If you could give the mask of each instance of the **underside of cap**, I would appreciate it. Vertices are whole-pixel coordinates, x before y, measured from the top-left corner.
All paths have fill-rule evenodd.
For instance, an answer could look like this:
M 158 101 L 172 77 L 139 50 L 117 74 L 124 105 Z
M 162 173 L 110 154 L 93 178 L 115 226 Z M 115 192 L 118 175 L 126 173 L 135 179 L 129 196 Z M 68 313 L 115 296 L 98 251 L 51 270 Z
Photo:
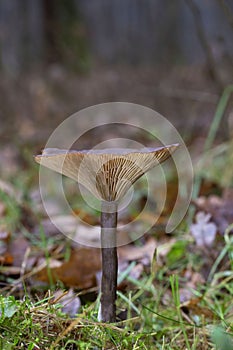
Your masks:
M 73 150 L 45 149 L 42 154 L 35 157 L 36 162 L 55 171 L 65 175 L 83 185 L 98 198 L 105 201 L 116 201 L 123 197 L 133 183 L 149 170 L 167 159 L 177 148 L 179 144 L 175 144 L 167 146 L 153 149 L 151 148 L 140 150 L 123 149 L 91 150 L 75 151 Z

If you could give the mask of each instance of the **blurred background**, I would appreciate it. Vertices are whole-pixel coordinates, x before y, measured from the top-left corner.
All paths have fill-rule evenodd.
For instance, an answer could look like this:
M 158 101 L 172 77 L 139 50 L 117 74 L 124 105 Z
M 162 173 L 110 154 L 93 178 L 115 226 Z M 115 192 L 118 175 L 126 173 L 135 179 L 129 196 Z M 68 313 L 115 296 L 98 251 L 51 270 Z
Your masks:
M 229 0 L 113 0 L 8 0 L 0 0 L 0 105 L 0 134 L 1 144 L 13 143 L 17 145 L 29 143 L 43 146 L 51 132 L 61 121 L 82 108 L 98 103 L 114 101 L 126 101 L 141 104 L 155 109 L 173 123 L 187 141 L 206 136 L 220 96 L 225 87 L 233 82 L 233 2 Z M 227 118 L 231 107 L 229 102 L 228 110 L 219 132 L 219 137 L 229 137 Z
M 116 101 L 136 103 L 153 109 L 160 113 L 174 125 L 184 139 L 191 155 L 195 176 L 192 204 L 187 210 L 187 216 L 173 233 L 166 235 L 165 228 L 178 196 L 183 200 L 189 190 L 189 167 L 183 157 L 181 162 L 182 178 L 171 158 L 166 162 L 162 172 L 152 172 L 153 182 L 144 177 L 136 183 L 127 207 L 119 213 L 119 221 L 123 234 L 133 239 L 140 233 L 148 232 L 134 244 L 123 247 L 119 261 L 121 281 L 120 313 L 135 320 L 126 324 L 125 332 L 110 333 L 106 328 L 106 339 L 119 343 L 120 335 L 129 337 L 130 344 L 150 341 L 163 342 L 161 348 L 170 348 L 176 341 L 175 349 L 194 348 L 198 344 L 205 349 L 210 343 L 209 333 L 213 324 L 226 326 L 219 334 L 221 345 L 232 330 L 232 275 L 233 257 L 231 236 L 233 216 L 233 0 L 0 0 L 0 294 L 14 295 L 26 302 L 16 304 L 0 299 L 0 319 L 1 323 L 3 348 L 15 348 L 17 339 L 19 348 L 39 348 L 54 336 L 52 347 L 61 338 L 65 348 L 75 346 L 69 332 L 75 324 L 74 332 L 83 349 L 85 337 L 93 338 L 94 348 L 102 347 L 105 334 L 94 326 L 90 299 L 96 299 L 96 294 L 84 295 L 97 290 L 101 267 L 98 251 L 77 247 L 75 241 L 82 242 L 88 238 L 92 247 L 99 236 L 99 210 L 91 206 L 87 196 L 83 196 L 75 182 L 63 177 L 64 193 L 72 211 L 67 214 L 60 205 L 52 172 L 48 174 L 47 188 L 39 187 L 39 167 L 33 156 L 40 153 L 54 129 L 64 120 L 81 109 L 97 104 Z M 145 132 L 133 137 L 139 129 L 135 127 L 124 129 L 122 135 L 117 134 L 118 130 L 114 124 L 105 128 L 96 128 L 80 137 L 77 148 L 89 148 L 101 141 L 125 136 L 146 146 L 155 147 L 154 137 Z M 83 330 L 76 322 L 61 321 L 61 314 L 55 317 L 51 310 L 58 310 L 48 288 L 59 292 L 63 287 L 72 288 L 67 295 L 74 295 L 73 287 L 79 291 L 80 298 L 71 306 L 72 312 L 88 301 L 87 309 L 80 309 L 85 319 Z M 53 222 L 74 234 L 74 241 L 64 238 Z M 46 206 L 53 223 L 49 219 L 41 200 L 40 189 L 49 196 Z M 32 296 L 36 300 L 35 307 L 27 301 Z M 182 332 L 176 323 L 183 319 Z M 180 200 L 180 214 L 186 202 Z M 152 330 L 158 337 L 148 337 Z M 159 127 L 151 124 L 152 133 Z M 75 216 L 82 221 L 78 226 Z M 30 344 L 22 343 L 28 337 Z M 90 316 L 91 324 L 85 323 Z M 49 307 L 43 311 L 48 300 Z M 61 300 L 57 293 L 56 302 Z M 129 297 L 122 294 L 129 291 Z

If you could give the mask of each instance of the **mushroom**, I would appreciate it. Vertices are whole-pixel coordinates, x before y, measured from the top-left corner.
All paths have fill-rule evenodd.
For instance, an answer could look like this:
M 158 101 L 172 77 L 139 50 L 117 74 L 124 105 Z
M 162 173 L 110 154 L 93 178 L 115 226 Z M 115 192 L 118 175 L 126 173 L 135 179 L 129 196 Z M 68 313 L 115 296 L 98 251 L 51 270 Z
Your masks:
M 35 157 L 36 162 L 53 170 L 67 176 L 83 185 L 94 195 L 101 200 L 101 243 L 102 265 L 101 297 L 100 308 L 100 320 L 104 322 L 116 322 L 116 307 L 115 303 L 116 299 L 117 279 L 118 262 L 117 255 L 117 236 L 116 232 L 117 224 L 117 214 L 119 201 L 126 193 L 133 183 L 149 170 L 158 164 L 166 160 L 177 148 L 179 144 L 173 144 L 168 146 L 156 148 L 146 148 L 141 150 L 127 149 L 81 150 L 83 151 L 68 150 L 64 150 L 53 148 L 44 149 L 41 155 Z

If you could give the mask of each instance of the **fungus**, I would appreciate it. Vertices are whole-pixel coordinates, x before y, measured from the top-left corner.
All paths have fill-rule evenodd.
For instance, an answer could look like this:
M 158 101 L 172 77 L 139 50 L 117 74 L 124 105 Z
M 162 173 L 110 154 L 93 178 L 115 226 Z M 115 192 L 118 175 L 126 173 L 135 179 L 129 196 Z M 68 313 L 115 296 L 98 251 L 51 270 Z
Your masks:
M 116 307 L 115 303 L 116 299 L 117 279 L 118 262 L 117 255 L 117 236 L 116 232 L 117 224 L 117 214 L 119 201 L 126 193 L 133 183 L 149 170 L 158 164 L 166 160 L 177 148 L 179 144 L 173 144 L 168 146 L 156 148 L 146 148 L 141 150 L 127 149 L 116 149 L 71 151 L 52 148 L 45 149 L 42 154 L 35 157 L 36 162 L 53 170 L 67 176 L 72 179 L 83 185 L 94 195 L 101 200 L 101 243 L 102 265 L 101 295 L 100 310 L 100 319 L 104 322 L 116 322 Z

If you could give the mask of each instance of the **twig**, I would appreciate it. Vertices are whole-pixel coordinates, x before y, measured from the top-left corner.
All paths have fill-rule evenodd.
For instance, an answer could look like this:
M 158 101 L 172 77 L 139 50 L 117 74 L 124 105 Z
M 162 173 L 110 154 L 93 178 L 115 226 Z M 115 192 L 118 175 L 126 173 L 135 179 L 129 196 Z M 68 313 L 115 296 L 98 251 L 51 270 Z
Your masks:
M 44 262 L 42 264 L 37 267 L 36 267 L 32 270 L 24 275 L 20 277 L 16 280 L 13 282 L 13 286 L 8 294 L 8 295 L 12 295 L 14 291 L 18 288 L 19 284 L 24 282 L 27 279 L 36 274 L 48 265 L 46 264 L 48 263 Z M 22 268 L 17 268 L 20 269 Z

